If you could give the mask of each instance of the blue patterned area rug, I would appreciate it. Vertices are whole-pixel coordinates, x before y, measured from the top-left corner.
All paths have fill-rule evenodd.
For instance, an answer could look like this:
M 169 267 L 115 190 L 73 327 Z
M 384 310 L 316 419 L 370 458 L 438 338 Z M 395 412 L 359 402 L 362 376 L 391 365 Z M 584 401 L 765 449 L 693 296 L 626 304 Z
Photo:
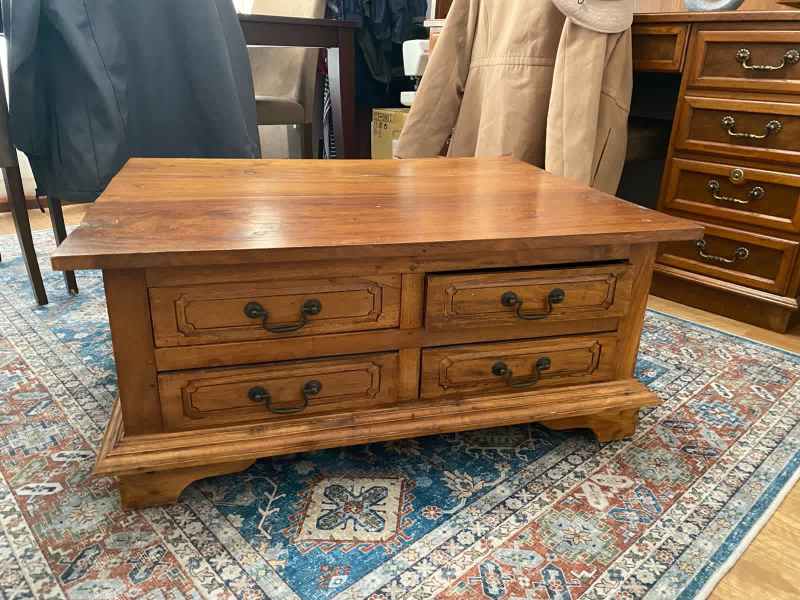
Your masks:
M 800 458 L 800 357 L 658 313 L 648 313 L 637 374 L 664 400 L 660 407 L 644 412 L 634 438 L 600 446 L 587 432 L 551 432 L 535 424 L 324 451 L 259 461 L 247 472 L 192 484 L 175 506 L 122 513 L 114 480 L 90 475 L 115 392 L 115 379 L 100 274 L 79 273 L 80 296 L 67 297 L 61 277 L 45 266 L 51 305 L 35 309 L 14 238 L 0 237 L 0 573 L 0 598 L 139 599 L 409 599 L 569 600 L 684 599 L 705 597 L 797 478 Z M 46 255 L 50 234 L 37 233 L 37 245 Z

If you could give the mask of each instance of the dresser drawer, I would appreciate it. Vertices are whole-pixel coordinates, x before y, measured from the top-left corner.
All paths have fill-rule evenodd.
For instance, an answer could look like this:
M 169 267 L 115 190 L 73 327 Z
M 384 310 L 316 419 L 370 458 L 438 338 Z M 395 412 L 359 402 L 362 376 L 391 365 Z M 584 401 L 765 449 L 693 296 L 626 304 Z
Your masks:
M 311 280 L 261 281 L 205 285 L 151 288 L 149 292 L 156 346 L 163 347 L 253 340 L 391 328 L 399 325 L 401 276 L 396 275 L 367 278 L 340 278 Z
M 694 59 L 689 72 L 689 86 L 721 89 L 795 93 L 800 92 L 800 32 L 796 31 L 699 31 L 694 37 Z
M 465 345 L 426 349 L 422 352 L 422 370 L 421 397 L 428 398 L 456 395 L 470 395 L 491 392 L 508 392 L 613 379 L 617 338 L 613 335 L 588 337 L 569 337 L 544 340 Z
M 689 271 L 703 274 L 734 283 L 779 294 L 786 292 L 799 243 L 792 241 L 721 226 L 705 224 L 706 232 L 703 239 L 697 242 L 675 242 L 660 245 L 659 262 Z
M 682 66 L 686 48 L 688 25 L 632 25 L 632 50 L 634 70 L 643 71 L 680 72 Z
M 286 362 L 244 367 L 197 370 L 158 375 L 158 383 L 165 426 L 172 431 L 217 426 L 245 421 L 258 421 L 310 416 L 394 404 L 397 395 L 396 388 L 398 353 L 384 353 L 331 359 Z
M 540 322 L 615 317 L 622 316 L 626 311 L 631 289 L 628 265 L 624 264 L 610 264 L 584 268 L 530 269 L 522 270 L 433 275 L 428 277 L 427 294 L 426 328 L 434 330 L 474 327 L 506 326 L 518 328 L 523 336 L 526 332 L 533 333 Z
M 679 159 L 673 159 L 669 166 L 664 208 L 703 215 L 785 231 L 800 232 L 800 175 L 763 170 L 737 166 L 733 163 L 713 163 Z
M 686 96 L 681 104 L 680 117 L 675 145 L 677 149 L 765 160 L 782 161 L 796 163 L 800 162 L 800 104 L 792 104 L 743 100 L 713 99 Z

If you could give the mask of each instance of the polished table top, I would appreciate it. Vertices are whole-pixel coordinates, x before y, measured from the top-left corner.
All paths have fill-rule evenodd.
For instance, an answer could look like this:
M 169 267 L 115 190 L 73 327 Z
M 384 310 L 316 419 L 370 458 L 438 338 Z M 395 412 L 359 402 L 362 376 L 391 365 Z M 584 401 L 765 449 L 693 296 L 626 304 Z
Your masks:
M 509 158 L 336 161 L 282 160 L 136 159 L 129 161 L 84 218 L 84 223 L 53 253 L 52 264 L 57 269 L 120 268 L 224 264 L 442 254 L 465 251 L 480 252 L 652 242 L 700 238 L 702 228 L 692 222 L 649 210 Z

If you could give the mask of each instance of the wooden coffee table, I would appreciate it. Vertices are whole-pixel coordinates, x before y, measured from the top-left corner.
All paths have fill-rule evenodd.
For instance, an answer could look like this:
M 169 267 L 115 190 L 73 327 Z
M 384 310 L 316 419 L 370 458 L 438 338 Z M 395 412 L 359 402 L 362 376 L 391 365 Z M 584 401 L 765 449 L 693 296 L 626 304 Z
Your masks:
M 556 429 L 589 427 L 603 442 L 632 434 L 639 408 L 658 401 L 633 375 L 657 242 L 700 238 L 699 225 L 639 207 L 510 159 L 444 159 L 389 161 L 132 160 L 128 163 L 52 258 L 54 269 L 103 269 L 120 391 L 96 465 L 96 473 L 117 475 L 125 508 L 173 502 L 193 480 L 246 469 L 256 458 L 338 446 L 537 421 Z

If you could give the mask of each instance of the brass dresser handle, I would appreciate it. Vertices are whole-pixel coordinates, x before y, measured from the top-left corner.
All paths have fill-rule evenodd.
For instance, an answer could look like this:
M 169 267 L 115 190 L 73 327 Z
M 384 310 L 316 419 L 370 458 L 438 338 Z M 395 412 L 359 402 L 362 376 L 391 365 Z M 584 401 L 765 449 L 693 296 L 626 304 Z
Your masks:
M 515 312 L 517 317 L 522 320 L 540 320 L 545 318 L 552 313 L 553 305 L 561 303 L 565 300 L 565 291 L 559 288 L 554 288 L 547 296 L 547 304 L 544 312 L 523 311 L 523 306 L 524 302 L 515 292 L 511 291 L 505 292 L 501 297 L 501 304 L 506 307 L 515 307 Z
M 248 302 L 244 308 L 244 313 L 248 318 L 255 319 L 257 318 L 262 319 L 262 327 L 266 330 L 273 333 L 287 333 L 297 331 L 301 329 L 308 324 L 308 317 L 319 314 L 322 310 L 322 306 L 320 301 L 316 299 L 311 299 L 305 301 L 302 307 L 299 320 L 293 323 L 272 325 L 268 324 L 269 313 L 257 302 Z
M 322 384 L 317 380 L 310 380 L 304 384 L 302 389 L 303 401 L 302 405 L 291 407 L 276 407 L 272 405 L 272 396 L 264 387 L 258 386 L 251 388 L 248 392 L 248 398 L 252 401 L 258 403 L 265 403 L 266 409 L 275 414 L 290 414 L 302 412 L 308 406 L 310 397 L 319 394 L 322 389 Z
M 784 54 L 781 61 L 778 65 L 753 65 L 748 63 L 751 57 L 751 51 L 745 47 L 737 51 L 736 58 L 743 68 L 747 70 L 766 71 L 775 71 L 783 69 L 788 65 L 800 62 L 800 51 L 793 49 L 787 50 Z
M 497 361 L 492 367 L 492 374 L 498 377 L 502 377 L 508 386 L 515 389 L 523 389 L 535 386 L 541 380 L 541 372 L 550 368 L 551 362 L 550 357 L 543 357 L 538 359 L 534 365 L 533 373 L 530 377 L 524 378 L 514 379 L 513 372 L 504 361 Z
M 733 258 L 728 258 L 716 255 L 706 253 L 707 244 L 705 240 L 698 240 L 696 244 L 699 255 L 706 260 L 728 264 L 732 264 L 739 260 L 744 261 L 750 256 L 750 250 L 745 247 L 740 247 L 736 248 Z
M 730 137 L 760 140 L 767 138 L 770 134 L 780 132 L 783 126 L 781 122 L 775 119 L 768 121 L 765 127 L 765 132 L 762 134 L 758 134 L 743 132 L 736 132 L 735 129 L 736 124 L 734 116 L 727 115 L 721 119 L 721 124 Z
M 745 200 L 730 196 L 720 194 L 720 182 L 715 179 L 708 180 L 707 188 L 715 200 L 728 202 L 737 204 L 746 205 L 753 201 L 761 199 L 765 196 L 765 191 L 763 187 L 759 186 L 755 186 L 751 188 L 748 194 L 749 198 Z

